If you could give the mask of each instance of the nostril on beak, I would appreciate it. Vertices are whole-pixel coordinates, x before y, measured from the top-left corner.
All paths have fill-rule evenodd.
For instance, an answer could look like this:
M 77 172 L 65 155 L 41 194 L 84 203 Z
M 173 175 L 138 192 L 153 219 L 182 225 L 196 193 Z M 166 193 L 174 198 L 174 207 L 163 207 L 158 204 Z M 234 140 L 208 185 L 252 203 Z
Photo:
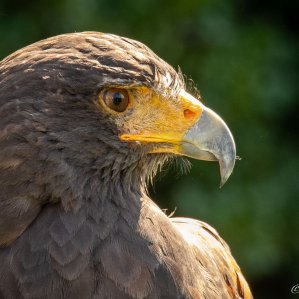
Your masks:
M 195 117 L 196 115 L 197 114 L 193 111 L 189 109 L 185 109 L 184 112 L 184 117 L 187 119 L 191 119 Z

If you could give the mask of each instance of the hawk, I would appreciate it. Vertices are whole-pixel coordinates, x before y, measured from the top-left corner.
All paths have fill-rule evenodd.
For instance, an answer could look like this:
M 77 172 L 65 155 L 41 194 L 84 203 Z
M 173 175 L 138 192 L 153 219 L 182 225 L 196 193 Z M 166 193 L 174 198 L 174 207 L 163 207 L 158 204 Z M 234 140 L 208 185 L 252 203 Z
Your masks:
M 136 299 L 165 298 L 252 298 L 249 288 L 227 245 L 212 227 L 198 220 L 168 217 L 149 197 L 146 184 L 166 162 L 180 156 L 219 161 L 222 185 L 227 180 L 233 170 L 235 159 L 235 145 L 229 129 L 220 117 L 187 92 L 181 75 L 140 42 L 115 35 L 93 32 L 85 32 L 57 36 L 37 42 L 11 54 L 0 62 L 0 298 L 102 298 Z

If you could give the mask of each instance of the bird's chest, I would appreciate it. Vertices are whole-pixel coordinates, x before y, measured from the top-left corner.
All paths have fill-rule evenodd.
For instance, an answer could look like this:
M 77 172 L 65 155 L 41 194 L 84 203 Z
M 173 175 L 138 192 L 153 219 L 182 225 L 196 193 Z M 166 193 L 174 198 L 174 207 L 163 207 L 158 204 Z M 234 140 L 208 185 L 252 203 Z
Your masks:
M 169 245 L 168 238 L 157 215 L 141 210 L 139 218 L 130 217 L 130 212 L 126 211 L 122 213 L 116 209 L 107 209 L 101 212 L 94 207 L 73 213 L 62 212 L 57 206 L 49 206 L 16 242 L 11 247 L 0 251 L 0 258 L 3 262 L 0 268 L 1 277 L 5 277 L 5 281 L 0 279 L 0 292 L 6 288 L 7 282 L 18 286 L 18 288 L 11 288 L 8 298 L 105 298 L 158 298 L 163 295 L 167 298 L 178 298 L 182 297 L 177 287 L 177 280 L 181 279 L 180 267 L 175 265 L 176 251 Z

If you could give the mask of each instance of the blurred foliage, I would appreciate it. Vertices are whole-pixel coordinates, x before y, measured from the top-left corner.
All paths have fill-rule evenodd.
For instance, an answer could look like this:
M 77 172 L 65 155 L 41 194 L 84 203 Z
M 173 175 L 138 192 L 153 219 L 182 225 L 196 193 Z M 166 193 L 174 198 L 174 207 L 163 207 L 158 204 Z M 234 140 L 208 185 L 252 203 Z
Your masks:
M 228 243 L 251 284 L 256 298 L 292 298 L 291 287 L 299 282 L 299 186 L 298 127 L 299 92 L 298 55 L 299 51 L 297 17 L 299 2 L 293 1 L 276 2 L 251 0 L 207 0 L 165 1 L 157 0 L 131 1 L 115 0 L 111 1 L 91 0 L 0 0 L 0 32 L 1 38 L 0 59 L 23 46 L 43 38 L 62 33 L 89 30 L 109 32 L 126 36 L 142 41 L 149 46 L 159 55 L 175 67 L 179 65 L 192 85 L 200 90 L 206 104 L 220 114 L 227 122 L 235 136 L 238 152 L 243 159 L 237 162 L 233 176 L 222 189 L 218 189 L 219 173 L 217 164 L 194 161 L 191 173 L 185 176 L 178 175 L 178 171 L 170 171 L 157 180 L 152 195 L 162 208 L 177 209 L 176 214 L 202 219 L 215 227 Z

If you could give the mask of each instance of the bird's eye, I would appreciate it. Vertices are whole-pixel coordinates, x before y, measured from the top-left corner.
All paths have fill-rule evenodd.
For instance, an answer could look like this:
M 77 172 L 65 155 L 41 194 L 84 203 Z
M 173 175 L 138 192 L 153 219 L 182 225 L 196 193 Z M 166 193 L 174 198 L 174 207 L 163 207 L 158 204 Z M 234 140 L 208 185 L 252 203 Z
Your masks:
M 103 101 L 108 107 L 114 111 L 119 112 L 124 112 L 128 106 L 129 102 L 129 95 L 127 89 L 111 88 L 104 91 L 102 95 Z

